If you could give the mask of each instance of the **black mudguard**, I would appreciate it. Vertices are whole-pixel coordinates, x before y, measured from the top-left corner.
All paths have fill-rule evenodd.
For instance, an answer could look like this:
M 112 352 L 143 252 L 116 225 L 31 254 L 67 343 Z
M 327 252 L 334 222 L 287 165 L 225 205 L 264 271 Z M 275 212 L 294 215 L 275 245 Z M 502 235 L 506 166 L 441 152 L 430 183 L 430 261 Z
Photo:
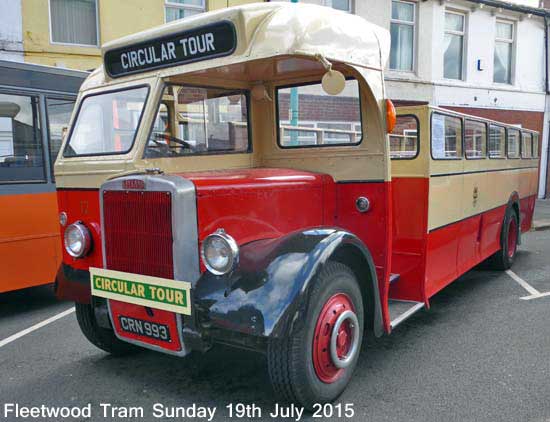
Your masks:
M 354 235 L 344 230 L 331 228 L 323 228 L 295 232 L 276 239 L 254 241 L 241 247 L 239 266 L 230 274 L 218 277 L 206 271 L 195 285 L 193 292 L 193 303 L 198 325 L 203 328 L 218 328 L 262 337 L 281 337 L 292 330 L 294 324 L 305 320 L 304 315 L 308 306 L 308 292 L 313 280 L 322 267 L 340 247 L 350 245 L 358 249 L 364 258 L 364 264 L 370 273 L 374 299 L 374 332 L 378 337 L 383 331 L 381 305 L 376 274 L 371 255 L 365 245 Z

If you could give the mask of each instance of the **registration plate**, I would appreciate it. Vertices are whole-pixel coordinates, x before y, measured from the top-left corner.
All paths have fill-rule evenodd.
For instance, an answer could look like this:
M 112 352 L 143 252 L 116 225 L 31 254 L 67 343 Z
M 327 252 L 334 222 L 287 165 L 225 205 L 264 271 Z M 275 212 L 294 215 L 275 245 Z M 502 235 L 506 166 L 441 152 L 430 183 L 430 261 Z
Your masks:
M 130 333 L 135 334 L 153 339 L 168 342 L 172 341 L 171 340 L 169 327 L 166 325 L 131 317 L 120 315 L 118 318 L 121 330 Z

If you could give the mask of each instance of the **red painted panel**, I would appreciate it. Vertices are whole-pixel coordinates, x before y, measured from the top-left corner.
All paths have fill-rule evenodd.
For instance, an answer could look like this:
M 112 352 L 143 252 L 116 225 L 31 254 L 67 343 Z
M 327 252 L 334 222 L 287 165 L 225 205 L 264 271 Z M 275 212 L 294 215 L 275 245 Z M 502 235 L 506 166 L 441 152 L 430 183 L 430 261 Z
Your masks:
M 296 170 L 261 168 L 251 169 L 186 173 L 180 175 L 193 181 L 196 187 L 199 235 L 200 241 L 219 228 L 224 228 L 240 244 L 247 243 L 258 239 L 275 238 L 295 230 L 326 224 L 325 205 L 325 195 L 330 196 L 333 182 L 329 176 Z
M 537 195 L 535 195 L 520 199 L 521 231 L 526 232 L 530 230 L 532 225 L 532 222 L 536 200 Z
M 390 285 L 389 297 L 395 299 L 425 301 L 424 289 L 425 269 L 425 254 L 427 234 L 428 202 L 429 178 L 411 178 L 396 178 L 392 180 L 393 219 L 392 224 L 393 248 L 392 253 L 391 272 L 400 275 L 399 282 Z
M 457 268 L 457 254 L 460 232 L 460 224 L 456 223 L 431 231 L 428 236 L 426 254 L 426 297 L 428 298 L 440 290 L 458 277 Z
M 80 221 L 85 224 L 92 234 L 93 245 L 89 255 L 83 258 L 73 258 L 66 252 L 63 245 L 64 227 L 61 231 L 61 239 L 64 263 L 76 269 L 87 270 L 90 266 L 103 268 L 101 244 L 100 216 L 99 195 L 99 190 L 94 190 L 64 189 L 57 192 L 58 204 L 59 210 L 67 213 L 68 220 L 67 225 Z
M 389 270 L 391 262 L 391 231 L 390 227 L 391 215 L 391 183 L 379 182 L 381 183 L 355 182 L 353 183 L 339 183 L 336 187 L 336 225 L 357 235 L 368 247 L 372 255 L 377 271 L 384 324 L 386 331 L 390 332 L 390 324 L 388 305 Z M 369 211 L 365 213 L 360 213 L 355 206 L 356 199 L 361 196 L 368 198 L 371 206 Z

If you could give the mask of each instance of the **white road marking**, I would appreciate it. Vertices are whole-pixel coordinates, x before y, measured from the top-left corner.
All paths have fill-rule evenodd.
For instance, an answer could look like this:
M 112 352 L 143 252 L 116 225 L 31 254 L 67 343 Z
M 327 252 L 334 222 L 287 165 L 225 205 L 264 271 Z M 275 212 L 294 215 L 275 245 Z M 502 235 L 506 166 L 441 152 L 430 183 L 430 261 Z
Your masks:
M 540 293 L 536 295 L 531 295 L 522 297 L 519 299 L 525 300 L 529 300 L 541 298 L 550 296 L 550 292 L 546 292 L 544 293 Z
M 0 348 L 5 346 L 10 343 L 24 336 L 45 326 L 51 323 L 72 313 L 75 312 L 75 308 L 73 307 L 49 318 L 26 329 L 12 335 L 0 341 Z
M 506 270 L 506 273 L 515 281 L 521 286 L 528 292 L 529 292 L 531 296 L 537 296 L 541 294 L 539 291 L 530 285 L 511 270 Z

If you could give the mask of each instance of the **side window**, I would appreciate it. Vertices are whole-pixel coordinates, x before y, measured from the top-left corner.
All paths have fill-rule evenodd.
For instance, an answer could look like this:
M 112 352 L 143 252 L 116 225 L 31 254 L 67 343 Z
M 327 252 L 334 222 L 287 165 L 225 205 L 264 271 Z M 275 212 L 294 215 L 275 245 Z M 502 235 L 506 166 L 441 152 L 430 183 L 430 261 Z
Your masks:
M 516 129 L 508 129 L 507 134 L 507 150 L 508 158 L 520 158 L 520 131 Z
M 521 135 L 522 140 L 521 155 L 522 158 L 531 158 L 532 156 L 532 133 L 522 132 Z
M 539 158 L 539 135 L 538 133 L 534 133 L 533 136 L 533 152 L 532 157 L 535 158 Z
M 390 136 L 390 157 L 393 159 L 411 159 L 416 157 L 418 153 L 419 123 L 417 117 L 412 115 L 401 115 L 397 117 L 396 124 Z
M 7 182 L 45 181 L 44 159 L 40 126 L 39 121 L 38 97 L 0 94 L 0 183 Z
M 355 145 L 360 143 L 362 138 L 361 125 L 361 109 L 359 87 L 357 80 L 347 80 L 344 90 L 339 95 L 328 95 L 322 88 L 321 84 L 312 84 L 294 87 L 285 87 L 277 89 L 277 101 L 279 125 L 279 145 L 284 148 L 335 145 Z
M 432 113 L 431 130 L 431 139 L 432 157 L 435 159 L 460 159 L 462 156 L 462 119 L 458 117 L 450 116 L 437 113 Z
M 69 123 L 75 102 L 74 100 L 66 99 L 60 99 L 46 98 L 46 105 L 48 120 L 50 156 L 51 164 L 53 170 L 53 165 L 56 159 L 61 145 L 68 132 Z
M 486 150 L 487 128 L 486 124 L 482 122 L 471 120 L 466 120 L 465 123 L 464 136 L 465 154 L 467 159 L 478 159 L 486 157 Z
M 494 125 L 490 125 L 489 132 L 489 158 L 505 158 L 506 154 L 505 148 L 506 144 L 506 131 L 504 127 Z

